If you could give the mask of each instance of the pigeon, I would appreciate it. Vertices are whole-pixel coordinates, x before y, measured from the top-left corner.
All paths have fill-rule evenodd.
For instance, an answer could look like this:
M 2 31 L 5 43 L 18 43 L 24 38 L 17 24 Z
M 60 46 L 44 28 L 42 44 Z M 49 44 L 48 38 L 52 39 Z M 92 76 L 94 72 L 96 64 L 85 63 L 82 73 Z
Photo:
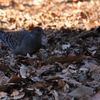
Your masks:
M 41 27 L 34 27 L 31 32 L 29 31 L 24 30 L 26 31 L 20 31 L 6 32 L 0 31 L 0 40 L 6 45 L 10 48 L 11 52 L 15 55 L 27 55 L 27 53 L 31 55 L 37 52 L 41 47 L 41 42 L 42 34 L 46 36 L 46 35 Z

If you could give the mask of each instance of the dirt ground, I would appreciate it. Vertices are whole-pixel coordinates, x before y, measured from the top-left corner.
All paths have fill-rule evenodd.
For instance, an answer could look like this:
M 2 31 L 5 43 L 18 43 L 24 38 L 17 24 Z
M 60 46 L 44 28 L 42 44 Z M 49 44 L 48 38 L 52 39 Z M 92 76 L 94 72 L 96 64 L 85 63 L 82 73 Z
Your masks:
M 24 56 L 18 55 L 20 56 L 14 56 L 11 52 L 9 48 L 0 41 L 0 100 L 100 100 L 100 0 L 0 0 L 0 31 L 10 31 L 27 30 L 31 31 L 35 26 L 39 26 L 43 28 L 47 36 L 42 38 L 42 45 L 41 50 L 31 56 L 30 55 Z

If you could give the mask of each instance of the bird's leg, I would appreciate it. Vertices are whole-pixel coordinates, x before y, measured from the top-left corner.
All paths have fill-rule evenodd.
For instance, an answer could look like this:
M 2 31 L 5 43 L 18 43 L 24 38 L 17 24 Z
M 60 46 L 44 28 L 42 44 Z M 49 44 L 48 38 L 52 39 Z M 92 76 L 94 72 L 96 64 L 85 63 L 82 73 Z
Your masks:
M 42 60 L 41 50 L 39 50 L 39 59 Z

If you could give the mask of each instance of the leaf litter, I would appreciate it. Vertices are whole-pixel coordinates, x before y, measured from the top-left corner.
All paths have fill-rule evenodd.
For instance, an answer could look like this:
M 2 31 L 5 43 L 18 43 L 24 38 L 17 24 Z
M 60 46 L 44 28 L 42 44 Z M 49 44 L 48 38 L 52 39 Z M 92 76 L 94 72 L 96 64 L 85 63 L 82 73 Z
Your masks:
M 31 31 L 33 27 L 38 26 L 42 27 L 47 35 L 47 36 L 42 38 L 42 47 L 39 52 L 38 52 L 31 57 L 28 53 L 27 56 L 13 56 L 9 48 L 0 42 L 0 99 L 4 99 L 8 100 L 13 99 L 27 100 L 31 99 L 36 100 L 90 100 L 99 100 L 100 96 L 99 97 L 100 91 L 100 34 L 100 5 L 100 1 L 98 0 L 40 0 L 0 0 L 0 31 L 27 30 Z

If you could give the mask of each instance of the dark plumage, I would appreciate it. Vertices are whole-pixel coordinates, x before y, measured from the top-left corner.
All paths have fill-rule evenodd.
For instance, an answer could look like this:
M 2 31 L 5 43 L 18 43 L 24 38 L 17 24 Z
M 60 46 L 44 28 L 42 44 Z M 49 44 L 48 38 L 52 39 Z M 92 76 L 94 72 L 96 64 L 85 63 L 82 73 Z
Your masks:
M 26 55 L 28 52 L 30 55 L 36 52 L 40 49 L 41 45 L 41 38 L 42 34 L 46 35 L 45 34 L 42 28 L 40 27 L 34 27 L 31 32 L 29 31 L 21 31 L 7 32 L 2 32 L 1 30 L 0 34 L 0 38 L 3 43 L 4 43 L 11 49 L 12 53 L 16 54 L 14 55 L 20 55 L 18 54 L 22 55 Z

